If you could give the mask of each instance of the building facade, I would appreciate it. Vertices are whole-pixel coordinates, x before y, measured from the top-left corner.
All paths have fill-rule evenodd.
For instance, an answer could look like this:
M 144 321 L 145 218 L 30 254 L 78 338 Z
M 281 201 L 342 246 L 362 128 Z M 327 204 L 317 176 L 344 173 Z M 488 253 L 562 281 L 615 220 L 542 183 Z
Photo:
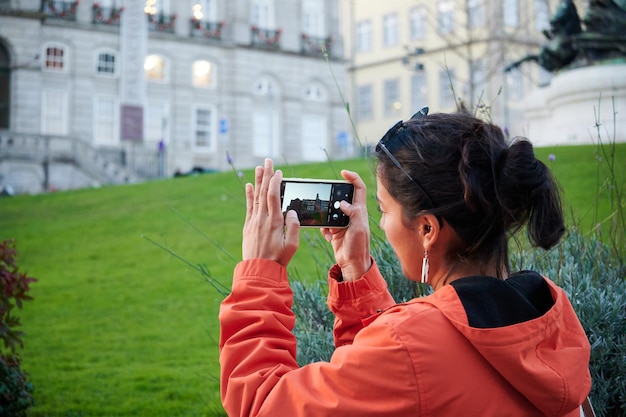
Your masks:
M 512 135 L 524 135 L 527 129 L 522 109 L 524 98 L 530 91 L 550 82 L 551 74 L 534 63 L 529 63 L 509 72 L 504 72 L 507 66 L 528 54 L 537 53 L 547 39 L 542 31 L 550 29 L 550 20 L 559 1 L 553 0 L 391 0 L 383 2 L 366 2 L 355 0 L 344 0 L 344 26 L 350 97 L 360 142 L 370 147 L 398 120 L 408 118 L 423 106 L 429 106 L 431 112 L 453 111 L 460 105 L 504 127 Z
M 84 152 L 128 179 L 157 177 L 195 169 L 223 170 L 232 165 L 240 169 L 255 166 L 268 156 L 280 161 L 295 163 L 353 156 L 346 129 L 350 125 L 341 96 L 346 86 L 339 8 L 334 0 L 122 0 L 74 1 L 1 0 L 0 5 L 0 150 L 20 145 L 24 154 L 36 146 L 48 148 L 44 171 L 57 162 L 50 149 L 89 149 Z M 60 157 L 83 166 L 90 165 L 74 153 Z M 47 183 L 53 174 L 45 173 Z

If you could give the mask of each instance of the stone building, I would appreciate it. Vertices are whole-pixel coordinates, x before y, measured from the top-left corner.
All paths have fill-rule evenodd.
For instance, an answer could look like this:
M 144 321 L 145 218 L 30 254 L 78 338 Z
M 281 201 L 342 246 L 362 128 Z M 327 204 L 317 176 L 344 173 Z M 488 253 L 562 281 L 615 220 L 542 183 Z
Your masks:
M 296 163 L 352 156 L 348 117 L 341 95 L 346 84 L 338 2 L 331 0 L 99 0 L 95 1 L 27 0 L 0 0 L 0 185 L 11 185 L 19 192 L 37 192 L 44 188 L 70 188 L 92 184 L 126 182 L 198 170 L 225 170 L 231 164 L 239 168 L 253 167 L 269 156 L 280 162 Z

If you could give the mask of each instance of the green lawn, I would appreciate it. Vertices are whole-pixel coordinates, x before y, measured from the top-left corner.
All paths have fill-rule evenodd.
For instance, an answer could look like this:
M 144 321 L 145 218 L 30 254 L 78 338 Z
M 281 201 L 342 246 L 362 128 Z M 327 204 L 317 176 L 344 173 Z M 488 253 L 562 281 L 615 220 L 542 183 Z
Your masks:
M 0 240 L 16 238 L 20 268 L 40 280 L 31 287 L 35 301 L 26 303 L 21 316 L 26 335 L 23 364 L 35 387 L 36 406 L 32 410 L 32 416 L 211 416 L 220 414 L 217 343 L 219 332 L 217 316 L 221 295 L 209 285 L 190 267 L 143 237 L 158 242 L 195 264 L 204 264 L 217 280 L 228 286 L 235 260 L 240 257 L 241 231 L 245 207 L 241 182 L 232 172 L 158 181 L 142 184 L 0 199 Z M 583 228 L 589 228 L 611 214 L 609 192 L 596 184 L 604 184 L 606 160 L 598 163 L 592 146 L 539 148 L 538 156 L 552 167 L 563 188 L 567 211 L 571 209 Z M 341 167 L 359 171 L 370 185 L 370 192 L 374 193 L 370 164 L 362 159 L 329 163 L 282 167 L 286 176 L 334 178 Z M 293 264 L 304 279 L 319 277 L 307 240 L 303 239 Z M 617 177 L 623 194 L 626 175 L 626 143 L 616 146 Z M 247 169 L 243 180 L 252 181 L 252 172 Z M 373 216 L 377 217 L 374 200 L 369 199 Z M 193 223 L 205 236 L 185 221 L 181 215 Z M 548 154 L 556 155 L 556 160 L 548 161 Z

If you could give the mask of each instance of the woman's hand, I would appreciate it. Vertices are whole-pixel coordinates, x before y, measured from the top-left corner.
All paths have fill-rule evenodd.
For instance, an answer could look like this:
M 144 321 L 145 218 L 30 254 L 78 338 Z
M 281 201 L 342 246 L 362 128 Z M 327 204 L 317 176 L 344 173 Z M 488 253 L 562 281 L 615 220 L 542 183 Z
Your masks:
M 322 228 L 321 231 L 327 241 L 331 242 L 337 263 L 341 269 L 344 282 L 358 280 L 371 267 L 369 222 L 366 203 L 366 188 L 365 184 L 357 173 L 343 169 L 340 174 L 354 185 L 354 196 L 352 205 L 344 201 L 340 204 L 342 210 L 350 219 L 349 226 L 345 228 Z
M 248 183 L 245 188 L 246 198 L 246 217 L 243 231 L 242 256 L 244 260 L 259 258 L 273 260 L 286 267 L 297 250 L 299 242 L 299 223 L 296 212 L 290 210 L 284 218 L 280 207 L 280 185 L 282 178 L 282 172 L 277 170 L 274 174 L 272 159 L 266 159 L 264 167 L 256 167 L 255 172 L 255 187 Z

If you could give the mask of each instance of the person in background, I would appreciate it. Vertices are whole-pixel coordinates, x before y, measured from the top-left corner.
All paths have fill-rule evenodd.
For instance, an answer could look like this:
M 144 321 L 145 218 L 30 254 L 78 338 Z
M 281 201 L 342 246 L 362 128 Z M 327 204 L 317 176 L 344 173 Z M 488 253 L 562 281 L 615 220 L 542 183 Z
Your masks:
M 413 118 L 392 127 L 377 144 L 376 195 L 382 216 L 379 223 L 399 260 L 406 278 L 431 285 L 433 293 L 396 305 L 370 251 L 370 236 L 365 185 L 357 173 L 343 170 L 341 175 L 356 186 L 353 203 L 341 202 L 342 211 L 351 218 L 348 228 L 320 230 L 333 247 L 336 263 L 328 273 L 328 306 L 335 316 L 334 337 L 336 349 L 329 361 L 299 366 L 296 361 L 295 319 L 286 268 L 298 247 L 299 225 L 296 212 L 281 213 L 279 191 L 282 173 L 274 170 L 271 159 L 255 170 L 255 185 L 246 185 L 247 212 L 243 229 L 242 260 L 235 268 L 231 294 L 225 298 L 220 309 L 221 400 L 229 416 L 440 416 L 579 416 L 579 408 L 590 391 L 591 381 L 588 367 L 590 348 L 587 337 L 564 291 L 537 271 L 510 271 L 507 244 L 513 233 L 525 228 L 532 244 L 548 250 L 559 242 L 565 230 L 558 188 L 546 165 L 536 159 L 530 141 L 518 137 L 509 145 L 499 127 L 464 113 L 427 115 L 426 107 Z

